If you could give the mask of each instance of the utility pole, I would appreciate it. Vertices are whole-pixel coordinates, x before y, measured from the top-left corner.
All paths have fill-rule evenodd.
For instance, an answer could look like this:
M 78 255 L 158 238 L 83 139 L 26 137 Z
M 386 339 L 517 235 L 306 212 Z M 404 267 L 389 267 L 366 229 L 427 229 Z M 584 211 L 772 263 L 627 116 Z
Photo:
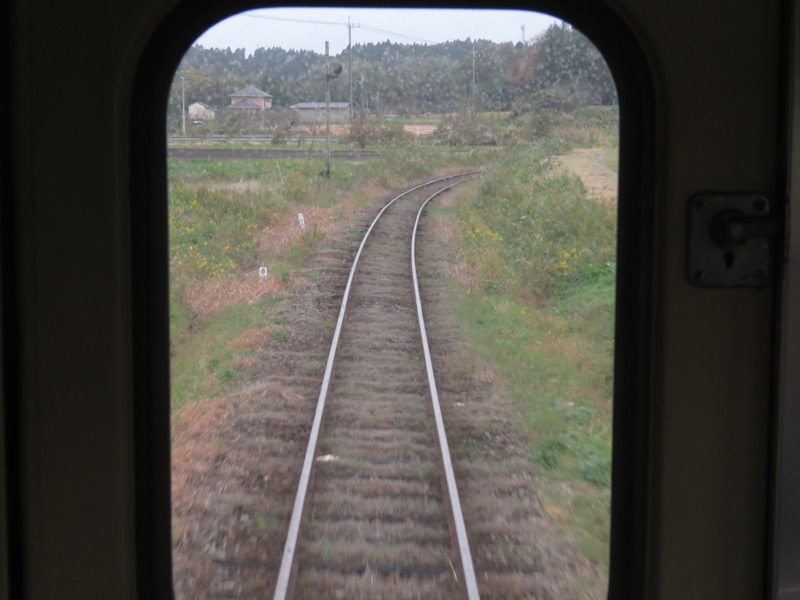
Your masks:
M 361 95 L 360 103 L 361 109 L 361 117 L 366 119 L 366 115 L 368 108 L 368 96 L 366 88 L 367 81 L 362 72 L 360 81 Z
M 359 27 L 361 24 L 350 24 L 350 18 L 348 15 L 348 21 L 347 25 L 348 29 L 348 49 L 349 71 L 349 88 L 350 96 L 349 119 L 350 126 L 352 125 L 353 113 L 353 90 L 352 51 L 351 36 L 353 27 Z
M 338 77 L 342 70 L 342 65 L 338 63 L 335 64 L 333 73 L 331 73 L 329 58 L 329 42 L 325 41 L 325 50 L 326 72 L 325 76 L 326 84 L 326 90 L 325 94 L 326 98 L 326 108 L 325 112 L 326 116 L 326 169 L 325 173 L 326 177 L 330 178 L 330 80 Z
M 472 56 L 472 92 L 471 111 L 474 115 L 475 107 L 475 42 L 473 39 L 472 43 L 473 47 Z
M 186 117 L 185 104 L 185 77 L 181 75 L 182 87 L 182 135 L 186 137 L 186 122 L 185 115 Z
M 353 110 L 353 90 L 352 67 L 352 53 L 351 38 L 352 26 L 350 22 L 350 18 L 348 15 L 348 58 L 349 64 L 348 68 L 349 78 L 349 124 L 352 128 Z
M 325 78 L 326 82 L 326 167 L 325 174 L 327 178 L 330 178 L 330 113 L 329 109 L 330 101 L 330 77 L 329 48 L 329 42 L 325 41 L 326 74 Z

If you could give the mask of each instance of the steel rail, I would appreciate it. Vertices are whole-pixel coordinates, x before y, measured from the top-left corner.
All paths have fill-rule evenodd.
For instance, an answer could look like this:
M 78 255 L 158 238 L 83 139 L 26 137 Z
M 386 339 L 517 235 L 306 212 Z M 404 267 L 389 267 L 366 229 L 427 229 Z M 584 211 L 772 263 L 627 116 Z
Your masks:
M 367 240 L 374 227 L 385 211 L 398 200 L 408 194 L 425 187 L 439 182 L 476 173 L 470 172 L 438 178 L 413 187 L 390 200 L 378 213 L 369 226 L 357 250 L 348 278 L 327 361 L 308 444 L 289 527 L 280 569 L 275 589 L 274 600 L 286 600 L 289 589 L 297 542 L 319 435 L 335 357 L 352 285 L 359 260 Z
M 416 262 L 416 236 L 421 215 L 429 201 L 440 194 L 465 181 L 463 180 L 440 190 L 427 199 L 418 210 L 412 234 L 411 251 L 411 267 L 418 319 L 425 360 L 431 398 L 436 424 L 436 429 L 443 461 L 443 466 L 456 534 L 457 542 L 465 580 L 466 591 L 468 600 L 479 600 L 479 593 L 471 553 L 451 460 L 449 447 L 441 411 L 424 319 L 418 281 Z

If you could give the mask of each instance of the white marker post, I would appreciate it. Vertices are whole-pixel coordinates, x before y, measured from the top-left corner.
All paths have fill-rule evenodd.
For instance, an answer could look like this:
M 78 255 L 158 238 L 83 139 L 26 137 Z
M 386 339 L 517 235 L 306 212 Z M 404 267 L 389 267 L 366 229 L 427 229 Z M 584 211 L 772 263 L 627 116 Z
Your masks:
M 301 229 L 304 229 L 305 227 L 305 222 L 304 217 L 302 213 L 298 213 L 298 219 Z
M 259 278 L 262 279 L 266 278 L 268 275 L 268 271 L 267 267 L 260 267 L 259 272 Z

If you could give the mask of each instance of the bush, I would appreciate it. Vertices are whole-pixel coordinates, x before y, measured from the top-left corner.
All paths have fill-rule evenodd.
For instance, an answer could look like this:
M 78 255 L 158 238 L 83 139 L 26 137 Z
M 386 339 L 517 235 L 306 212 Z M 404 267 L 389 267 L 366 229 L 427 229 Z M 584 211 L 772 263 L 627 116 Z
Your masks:
M 558 465 L 562 455 L 567 448 L 567 444 L 559 437 L 551 437 L 545 441 L 534 459 L 535 462 L 549 470 L 555 469 Z
M 525 103 L 525 110 L 532 112 L 557 112 L 564 113 L 569 112 L 575 108 L 574 100 L 568 92 L 559 88 L 547 88 L 536 92 L 531 95 Z
M 589 200 L 581 180 L 558 169 L 547 159 L 548 149 L 540 146 L 538 152 L 529 150 L 517 153 L 504 166 L 488 174 L 484 180 L 477 199 L 472 205 L 461 207 L 462 218 L 466 223 L 466 244 L 480 259 L 479 275 L 483 281 L 495 281 L 500 273 L 506 278 L 505 286 L 519 289 L 544 301 L 552 295 L 561 293 L 575 283 L 597 279 L 614 269 L 616 240 L 616 211 L 614 207 Z
M 434 138 L 441 142 L 458 146 L 493 146 L 498 145 L 498 140 L 503 137 L 487 120 L 477 113 L 462 113 L 458 115 L 447 115 L 441 122 L 434 133 Z
M 360 148 L 365 148 L 367 145 L 378 144 L 397 147 L 405 144 L 409 139 L 401 123 L 379 123 L 362 117 L 353 121 L 349 134 L 346 139 L 351 142 L 358 144 Z

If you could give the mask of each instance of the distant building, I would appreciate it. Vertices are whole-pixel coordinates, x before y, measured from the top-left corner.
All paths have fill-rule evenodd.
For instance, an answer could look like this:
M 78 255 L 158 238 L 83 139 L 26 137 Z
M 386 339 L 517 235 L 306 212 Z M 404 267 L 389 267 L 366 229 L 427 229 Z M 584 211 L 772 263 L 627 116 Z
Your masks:
M 193 122 L 203 122 L 216 119 L 217 110 L 206 104 L 201 102 L 196 102 L 188 105 L 188 117 Z
M 231 99 L 231 103 L 228 108 L 250 112 L 257 112 L 268 109 L 272 107 L 272 96 L 269 94 L 258 89 L 251 85 L 228 95 Z
M 326 102 L 302 102 L 296 104 L 290 107 L 296 112 L 299 123 L 325 123 Z M 330 102 L 330 118 L 331 122 L 340 122 L 347 121 L 349 117 L 349 102 Z

